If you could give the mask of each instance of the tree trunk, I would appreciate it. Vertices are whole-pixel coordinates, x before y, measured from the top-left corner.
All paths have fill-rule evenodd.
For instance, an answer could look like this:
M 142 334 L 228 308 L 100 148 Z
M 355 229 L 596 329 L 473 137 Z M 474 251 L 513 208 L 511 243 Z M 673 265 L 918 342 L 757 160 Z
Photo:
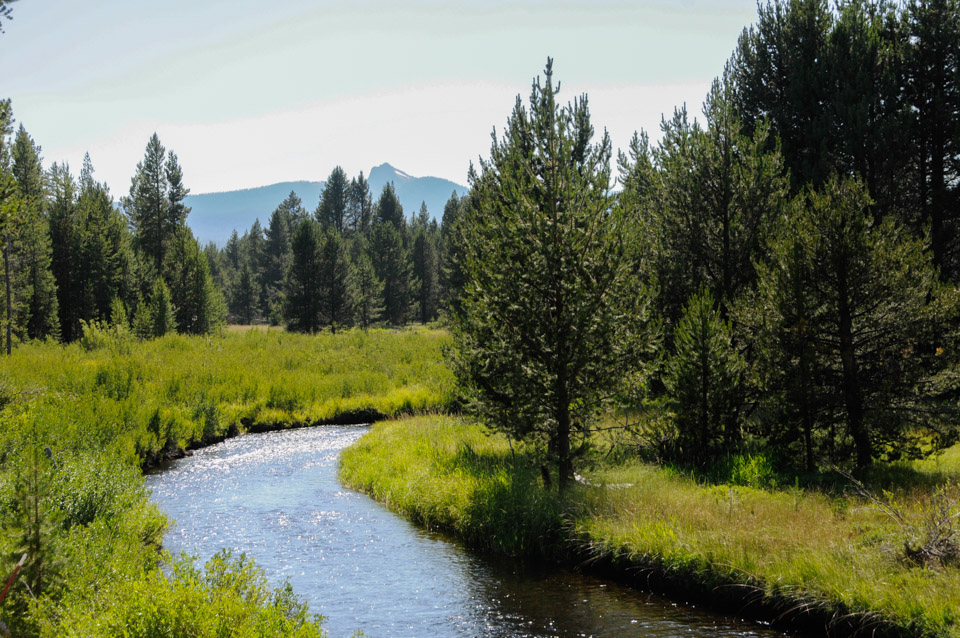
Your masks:
M 852 317 L 845 269 L 841 269 L 839 276 L 839 333 L 843 396 L 848 418 L 848 425 L 855 444 L 858 470 L 868 467 L 872 461 L 872 448 L 864 419 L 863 399 L 858 377 L 858 368 L 852 333 Z

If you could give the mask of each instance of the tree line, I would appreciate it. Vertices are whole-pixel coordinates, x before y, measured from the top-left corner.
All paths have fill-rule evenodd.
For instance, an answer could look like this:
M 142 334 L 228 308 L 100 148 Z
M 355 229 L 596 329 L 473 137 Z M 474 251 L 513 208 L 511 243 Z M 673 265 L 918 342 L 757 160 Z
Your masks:
M 707 468 L 734 454 L 760 450 L 786 467 L 812 470 L 838 463 L 863 468 L 875 461 L 922 455 L 956 441 L 960 312 L 957 218 L 960 202 L 960 1 L 893 2 L 854 0 L 831 6 L 824 0 L 775 0 L 760 6 L 757 24 L 743 31 L 731 58 L 705 98 L 703 121 L 691 118 L 683 106 L 662 122 L 662 135 L 655 145 L 641 132 L 618 158 L 618 190 L 610 191 L 612 151 L 608 136 L 595 141 L 585 95 L 561 106 L 549 61 L 543 82 L 536 80 L 527 106 L 519 97 L 502 138 L 494 138 L 490 158 L 470 173 L 471 192 L 455 233 L 454 268 L 460 282 L 449 307 L 457 345 L 452 358 L 468 407 L 511 435 L 540 442 L 546 458 L 556 463 L 561 486 L 573 479 L 573 460 L 585 450 L 601 415 L 616 407 L 644 450 L 662 460 Z
M 363 173 L 350 179 L 339 165 L 330 173 L 315 209 L 309 213 L 294 191 L 273 211 L 265 229 L 258 220 L 241 236 L 235 231 L 221 250 L 211 243 L 204 248 L 216 279 L 226 294 L 230 320 L 239 323 L 268 322 L 300 333 L 378 324 L 401 326 L 411 321 L 426 322 L 436 320 L 449 288 L 443 265 L 447 259 L 447 230 L 458 215 L 463 202 L 453 193 L 438 225 L 424 205 L 407 219 L 392 183 L 386 184 L 375 202 Z
M 14 344 L 31 340 L 53 339 L 68 342 L 81 338 L 88 327 L 106 327 L 135 333 L 139 338 L 157 337 L 174 330 L 190 334 L 205 334 L 223 323 L 225 315 L 224 301 L 212 278 L 206 257 L 185 222 L 190 209 L 183 203 L 188 192 L 177 156 L 164 148 L 156 134 L 149 139 L 143 160 L 136 167 L 128 194 L 116 206 L 106 184 L 96 181 L 90 156 L 86 155 L 78 178 L 73 176 L 67 163 L 54 163 L 45 171 L 40 148 L 21 124 L 14 136 L 11 101 L 0 101 L 0 228 L 3 244 L 4 341 L 8 354 Z

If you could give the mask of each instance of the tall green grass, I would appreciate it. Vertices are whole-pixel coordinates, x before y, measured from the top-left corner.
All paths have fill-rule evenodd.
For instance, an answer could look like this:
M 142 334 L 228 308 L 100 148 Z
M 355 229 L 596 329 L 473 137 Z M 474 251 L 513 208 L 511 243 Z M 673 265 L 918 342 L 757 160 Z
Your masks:
M 231 432 L 330 422 L 354 422 L 447 409 L 451 402 L 453 379 L 442 360 L 441 350 L 450 340 L 444 331 L 415 328 L 399 331 L 373 330 L 311 336 L 275 331 L 250 331 L 203 337 L 174 335 L 141 343 L 122 337 L 98 339 L 90 350 L 82 345 L 36 344 L 18 348 L 11 357 L 0 359 L 0 378 L 9 399 L 29 400 L 48 422 L 57 422 L 56 433 L 62 445 L 100 449 L 105 445 L 118 445 L 127 456 L 149 460 L 172 448 L 195 446 Z
M 353 421 L 442 410 L 452 402 L 452 376 L 442 363 L 441 351 L 449 339 L 444 331 L 417 328 L 399 331 L 373 330 L 309 336 L 273 331 L 230 332 L 208 337 L 170 336 L 142 343 L 110 330 L 94 330 L 76 345 L 35 344 L 19 347 L 12 356 L 0 358 L 0 578 L 5 579 L 25 551 L 29 560 L 0 608 L 0 619 L 18 636 L 322 636 L 321 618 L 311 615 L 287 587 L 268 587 L 262 571 L 243 557 L 217 556 L 201 570 L 188 559 L 174 560 L 159 549 L 168 522 L 147 497 L 140 468 L 182 448 L 206 444 L 236 432 L 337 421 Z
M 380 424 L 341 455 L 340 479 L 427 525 L 448 529 L 477 545 L 502 551 L 562 557 L 574 549 L 581 558 L 611 564 L 624 573 L 643 573 L 673 587 L 707 595 L 764 602 L 765 607 L 801 620 L 806 613 L 843 631 L 884 629 L 915 636 L 960 636 L 960 570 L 955 566 L 923 567 L 903 559 L 903 529 L 869 502 L 852 493 L 844 495 L 791 487 L 772 491 L 747 486 L 705 484 L 679 472 L 629 461 L 587 472 L 588 485 L 578 485 L 562 497 L 542 488 L 533 456 L 519 448 L 514 455 L 503 437 L 484 434 L 480 427 L 440 416 Z M 886 496 L 899 501 L 910 521 L 921 517 L 930 493 L 927 484 L 922 487 L 900 486 Z M 912 472 L 956 479 L 960 455 L 950 452 L 943 460 L 911 465 Z

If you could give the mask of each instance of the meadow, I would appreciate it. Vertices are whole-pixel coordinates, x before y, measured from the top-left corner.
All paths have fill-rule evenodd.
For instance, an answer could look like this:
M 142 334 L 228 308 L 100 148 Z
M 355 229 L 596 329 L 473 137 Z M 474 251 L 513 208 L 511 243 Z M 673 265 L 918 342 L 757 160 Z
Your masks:
M 262 571 L 245 556 L 218 555 L 201 568 L 187 558 L 168 556 L 160 547 L 169 521 L 149 502 L 141 472 L 165 459 L 242 432 L 334 422 L 354 422 L 449 409 L 453 378 L 442 362 L 441 351 L 450 338 L 444 332 L 420 327 L 397 331 L 375 330 L 306 336 L 277 331 L 232 331 L 203 337 L 169 336 L 141 343 L 124 331 L 93 327 L 75 344 L 33 343 L 0 360 L 0 570 L 5 580 L 25 552 L 28 558 L 0 608 L 0 620 L 16 635 L 69 636 L 223 636 L 322 635 L 322 624 L 288 587 L 268 585 Z
M 534 451 L 487 432 L 480 426 L 455 417 L 423 417 L 376 424 L 371 432 L 342 454 L 340 476 L 343 483 L 365 492 L 424 525 L 453 532 L 478 547 L 518 555 L 530 555 L 610 570 L 637 583 L 765 618 L 822 631 L 920 636 L 960 636 L 960 574 L 955 555 L 921 563 L 906 550 L 923 545 L 934 532 L 956 535 L 955 520 L 942 520 L 956 513 L 956 480 L 960 472 L 960 449 L 954 448 L 936 459 L 879 468 L 864 489 L 875 491 L 879 505 L 863 497 L 853 485 L 833 480 L 818 488 L 803 488 L 798 482 L 777 484 L 777 477 L 743 471 L 725 483 L 708 482 L 674 469 L 656 467 L 621 456 L 618 460 L 592 463 L 580 483 L 562 497 L 544 488 Z M 746 458 L 740 468 L 757 464 Z

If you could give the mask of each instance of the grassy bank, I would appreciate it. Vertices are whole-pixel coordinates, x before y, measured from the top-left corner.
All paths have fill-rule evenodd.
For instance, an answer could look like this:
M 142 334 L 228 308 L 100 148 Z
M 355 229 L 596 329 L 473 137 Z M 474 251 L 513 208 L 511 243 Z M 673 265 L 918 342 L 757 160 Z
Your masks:
M 31 401 L 33 411 L 43 413 L 47 421 L 61 423 L 56 435 L 67 438 L 66 445 L 119 446 L 122 454 L 148 462 L 171 449 L 192 447 L 235 431 L 255 430 L 328 422 L 354 422 L 442 409 L 449 405 L 453 378 L 442 362 L 441 349 L 449 340 L 445 332 L 420 328 L 400 331 L 374 330 L 312 336 L 275 331 L 228 332 L 222 336 L 192 337 L 174 335 L 143 343 L 107 334 L 66 347 L 51 343 L 19 348 L 12 356 L 0 361 L 0 377 L 7 400 L 20 399 Z
M 275 331 L 247 331 L 207 337 L 170 336 L 143 344 L 117 334 L 93 332 L 78 345 L 32 344 L 0 360 L 0 578 L 6 579 L 24 552 L 29 556 L 23 569 L 0 608 L 0 618 L 16 636 L 225 636 L 322 635 L 320 623 L 288 588 L 273 589 L 256 566 L 242 557 L 217 556 L 202 568 L 159 551 L 168 520 L 148 501 L 140 468 L 182 448 L 195 447 L 241 431 L 435 411 L 449 405 L 452 378 L 442 363 L 441 349 L 449 338 L 441 331 L 420 328 L 400 331 L 353 331 L 336 335 L 301 336 Z
M 923 567 L 903 558 L 902 544 L 923 529 L 922 518 L 930 513 L 929 486 L 958 475 L 958 455 L 898 468 L 893 472 L 922 478 L 923 488 L 890 486 L 889 497 L 904 513 L 907 524 L 902 526 L 859 497 L 799 489 L 763 490 L 742 486 L 701 484 L 687 476 L 636 462 L 587 472 L 591 485 L 579 485 L 562 499 L 543 489 L 531 456 L 522 447 L 512 451 L 503 437 L 485 435 L 479 427 L 450 418 L 429 417 L 380 424 L 341 456 L 341 480 L 427 525 L 450 530 L 476 545 L 500 551 L 592 560 L 674 589 L 726 601 L 761 603 L 764 611 L 790 620 L 828 622 L 838 630 L 883 630 L 915 636 L 960 636 L 960 569 L 953 567 Z

